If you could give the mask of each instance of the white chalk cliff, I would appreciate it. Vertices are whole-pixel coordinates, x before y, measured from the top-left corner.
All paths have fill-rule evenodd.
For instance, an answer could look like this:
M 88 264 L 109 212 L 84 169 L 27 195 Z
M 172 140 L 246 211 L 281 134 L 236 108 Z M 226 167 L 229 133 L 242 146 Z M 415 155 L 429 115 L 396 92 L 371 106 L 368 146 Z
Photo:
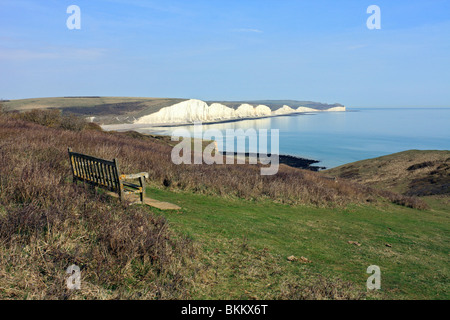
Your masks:
M 284 105 L 284 106 L 280 108 L 273 112 L 274 115 L 279 115 L 288 114 L 296 112 L 296 110 L 295 110 L 290 107 L 286 105 Z
M 135 120 L 134 124 L 180 124 L 198 122 L 212 122 L 239 119 L 265 117 L 304 112 L 333 111 L 346 111 L 344 107 L 335 107 L 324 110 L 318 110 L 301 106 L 295 109 L 285 105 L 277 110 L 273 111 L 267 106 L 263 105 L 259 105 L 255 107 L 249 104 L 242 104 L 236 109 L 231 108 L 219 103 L 214 103 L 209 106 L 206 102 L 200 100 L 192 99 L 163 108 L 157 112 L 147 115 Z
M 296 111 L 297 112 L 316 112 L 321 111 L 316 109 L 305 107 L 301 106 L 297 108 Z

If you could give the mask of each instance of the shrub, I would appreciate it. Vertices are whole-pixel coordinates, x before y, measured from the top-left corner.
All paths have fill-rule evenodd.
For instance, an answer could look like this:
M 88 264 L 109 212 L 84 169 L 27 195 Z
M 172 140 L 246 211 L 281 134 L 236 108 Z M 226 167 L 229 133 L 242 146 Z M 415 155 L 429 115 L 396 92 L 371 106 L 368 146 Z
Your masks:
M 96 124 L 98 123 L 91 122 L 87 122 L 84 128 L 84 129 L 89 130 L 99 131 L 103 131 L 103 130 L 100 125 Z
M 61 128 L 67 130 L 76 131 L 80 131 L 86 128 L 87 122 L 82 118 L 71 114 L 67 115 L 62 115 L 61 111 L 57 109 L 35 109 L 30 111 L 19 113 L 17 113 L 13 116 L 17 119 L 36 123 L 46 127 L 55 128 Z
M 399 205 L 416 209 L 422 210 L 429 209 L 429 207 L 427 203 L 421 199 L 416 197 L 404 195 L 385 190 L 372 190 L 375 192 L 379 195 L 387 199 L 393 203 Z
M 45 110 L 35 109 L 30 111 L 19 113 L 16 115 L 19 119 L 27 121 L 36 123 L 44 126 L 51 127 L 58 127 L 60 123 L 61 113 L 59 110 L 53 109 Z
M 73 115 L 67 115 L 65 116 L 61 116 L 60 121 L 59 127 L 63 128 L 61 129 L 76 131 L 81 131 L 85 129 L 87 125 L 87 123 L 83 118 Z

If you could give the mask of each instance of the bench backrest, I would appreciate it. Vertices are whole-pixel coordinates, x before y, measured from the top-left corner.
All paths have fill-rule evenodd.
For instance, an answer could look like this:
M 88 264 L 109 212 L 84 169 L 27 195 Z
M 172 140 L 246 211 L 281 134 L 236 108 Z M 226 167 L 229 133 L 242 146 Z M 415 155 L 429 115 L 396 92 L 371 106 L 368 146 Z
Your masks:
M 110 161 L 74 152 L 69 147 L 68 151 L 74 180 L 79 180 L 98 186 L 106 188 L 112 191 L 120 191 L 119 172 L 117 160 Z

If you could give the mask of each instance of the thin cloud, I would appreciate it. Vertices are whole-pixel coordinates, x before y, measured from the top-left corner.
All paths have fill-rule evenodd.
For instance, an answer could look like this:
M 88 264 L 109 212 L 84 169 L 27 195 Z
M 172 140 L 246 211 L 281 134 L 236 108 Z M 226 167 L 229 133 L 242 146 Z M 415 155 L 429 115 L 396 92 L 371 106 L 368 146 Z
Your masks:
M 29 50 L 19 49 L 10 49 L 0 48 L 0 59 L 4 60 L 23 61 L 41 60 L 52 59 L 61 59 L 65 58 L 76 59 L 95 59 L 99 58 L 103 56 L 106 50 L 97 48 L 81 49 L 60 48 L 50 51 Z
M 238 29 L 233 29 L 234 32 L 249 33 L 263 33 L 263 31 L 259 29 L 247 28 L 242 28 Z
M 157 11 L 164 12 L 172 14 L 185 15 L 191 15 L 191 12 L 179 6 L 171 5 L 165 4 L 167 3 L 162 4 L 159 2 L 152 1 L 130 0 L 102 0 L 105 2 L 120 4 L 128 6 L 133 6 Z
M 59 57 L 58 53 L 38 52 L 29 50 L 25 50 L 19 49 L 20 50 L 12 49 L 0 49 L 0 59 L 5 60 L 33 60 L 50 59 L 54 59 Z
M 358 45 L 353 45 L 346 48 L 349 50 L 354 50 L 361 49 L 369 46 L 366 44 L 360 44 Z

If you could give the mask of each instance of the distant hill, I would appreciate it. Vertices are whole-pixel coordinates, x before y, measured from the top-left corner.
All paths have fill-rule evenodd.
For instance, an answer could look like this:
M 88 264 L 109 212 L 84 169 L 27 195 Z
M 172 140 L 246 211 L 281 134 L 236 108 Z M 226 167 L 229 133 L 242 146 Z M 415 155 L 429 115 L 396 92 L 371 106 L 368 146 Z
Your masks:
M 88 96 L 76 96 L 72 97 L 38 98 L 28 99 L 10 100 L 2 102 L 7 110 L 25 111 L 35 109 L 60 109 L 65 113 L 70 113 L 87 117 L 95 117 L 95 122 L 106 124 L 131 123 L 137 118 L 154 113 L 165 107 L 170 106 L 189 99 L 177 98 L 156 98 L 134 97 L 110 97 Z M 302 106 L 322 110 L 342 106 L 341 104 L 327 104 L 318 102 L 290 100 L 255 100 L 251 101 L 206 101 L 209 105 L 213 103 L 221 103 L 236 110 L 242 104 L 247 103 L 256 106 L 262 104 L 268 106 L 271 110 L 275 110 L 287 105 L 294 107 Z
M 242 104 L 246 103 L 254 106 L 261 105 L 265 105 L 269 107 L 273 111 L 278 109 L 286 105 L 287 105 L 293 108 L 301 106 L 321 110 L 323 110 L 335 107 L 342 107 L 343 105 L 338 103 L 332 104 L 328 104 L 317 102 L 309 101 L 287 100 L 251 100 L 247 101 L 205 101 L 209 104 L 214 103 L 220 103 L 232 108 L 236 109 Z
M 332 176 L 349 179 L 370 186 L 382 189 L 386 189 L 411 196 L 444 195 L 450 195 L 450 151 L 418 150 L 410 150 L 376 158 L 355 162 L 324 171 L 322 171 Z
M 122 123 L 134 117 L 140 117 L 158 111 L 162 108 L 188 99 L 162 98 L 122 97 L 112 97 L 84 96 L 82 97 L 68 97 L 40 98 L 12 100 L 3 103 L 6 109 L 12 111 L 26 111 L 34 109 L 60 109 L 65 113 L 69 113 L 87 117 L 96 117 L 96 121 L 107 123 Z

